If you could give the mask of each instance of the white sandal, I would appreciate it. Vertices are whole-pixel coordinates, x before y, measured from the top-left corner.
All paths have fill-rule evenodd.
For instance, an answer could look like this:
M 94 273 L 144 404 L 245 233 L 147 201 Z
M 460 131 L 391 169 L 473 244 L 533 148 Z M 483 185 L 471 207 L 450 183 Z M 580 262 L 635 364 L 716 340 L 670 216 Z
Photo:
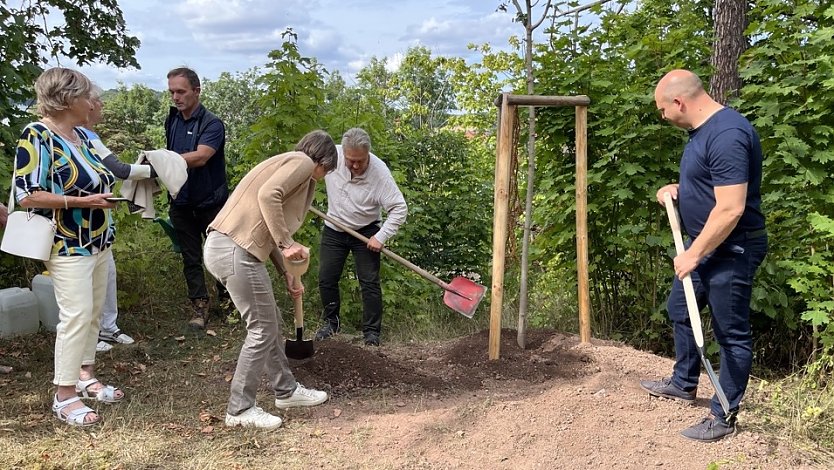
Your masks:
M 80 401 L 80 397 L 76 396 L 70 398 L 63 401 L 59 401 L 55 393 L 52 408 L 53 414 L 62 422 L 75 427 L 87 427 L 97 425 L 102 421 L 99 415 L 96 420 L 88 422 L 84 420 L 89 413 L 96 413 L 94 410 L 86 406 L 81 407 L 67 412 L 65 416 L 63 412 L 65 408 L 73 403 Z
M 111 385 L 102 386 L 101 390 L 93 391 L 88 390 L 89 386 L 99 382 L 98 378 L 92 378 L 88 380 L 79 380 L 76 386 L 76 392 L 81 394 L 80 398 L 87 399 L 94 399 L 100 402 L 108 404 L 118 403 L 124 399 L 124 394 L 120 397 L 116 397 L 115 392 L 120 389 Z

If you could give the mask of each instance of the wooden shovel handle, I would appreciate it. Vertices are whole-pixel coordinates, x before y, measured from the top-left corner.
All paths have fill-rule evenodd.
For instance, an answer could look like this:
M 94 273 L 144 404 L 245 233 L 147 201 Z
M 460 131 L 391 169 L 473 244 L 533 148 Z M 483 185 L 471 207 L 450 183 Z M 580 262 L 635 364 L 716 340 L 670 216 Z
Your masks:
M 688 273 L 682 280 L 688 312 L 695 340 L 697 345 L 702 348 L 704 345 L 704 340 L 700 315 L 700 312 L 697 305 L 697 301 L 691 276 Z M 664 194 L 664 203 L 672 230 L 677 254 L 680 255 L 684 253 L 685 249 L 682 237 L 680 219 L 670 192 Z
M 285 270 L 293 276 L 294 287 L 297 288 L 301 287 L 301 276 L 306 273 L 309 266 L 309 255 L 305 258 L 299 261 L 284 259 Z M 301 296 L 293 299 L 294 305 L 294 324 L 296 328 L 303 328 L 303 299 Z
M 458 293 L 446 283 L 433 275 L 396 254 L 383 246 L 382 253 L 389 257 L 445 290 Z M 314 207 L 310 207 L 311 212 L 334 225 L 341 230 L 368 244 L 369 240 L 368 238 L 349 228 L 337 220 L 321 212 Z
M 294 303 L 294 324 L 296 328 L 303 328 L 304 323 L 303 314 L 303 295 L 293 299 Z M 294 276 L 294 284 L 296 288 L 301 287 L 300 276 Z

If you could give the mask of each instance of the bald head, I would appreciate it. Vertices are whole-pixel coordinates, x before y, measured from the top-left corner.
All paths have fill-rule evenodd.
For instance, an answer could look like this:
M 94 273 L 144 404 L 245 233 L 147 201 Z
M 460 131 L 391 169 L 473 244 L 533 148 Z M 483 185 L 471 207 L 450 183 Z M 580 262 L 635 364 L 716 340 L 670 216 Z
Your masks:
M 665 101 L 671 100 L 677 97 L 681 97 L 689 99 L 694 99 L 705 93 L 702 82 L 698 76 L 690 71 L 682 69 L 679 69 L 668 72 L 658 83 L 655 92 L 656 99 L 660 98 Z
M 676 126 L 687 129 L 697 128 L 710 116 L 724 106 L 714 101 L 705 91 L 702 83 L 697 75 L 687 70 L 678 69 L 668 72 L 658 83 L 655 90 L 655 102 L 662 118 Z

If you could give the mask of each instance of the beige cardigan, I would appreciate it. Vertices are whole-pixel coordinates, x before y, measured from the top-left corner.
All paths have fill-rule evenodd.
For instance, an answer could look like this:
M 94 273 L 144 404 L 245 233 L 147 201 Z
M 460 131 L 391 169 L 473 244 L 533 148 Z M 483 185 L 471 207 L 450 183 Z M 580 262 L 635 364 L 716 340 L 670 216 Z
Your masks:
M 305 153 L 293 151 L 274 156 L 260 163 L 245 175 L 209 227 L 228 236 L 237 244 L 262 262 L 271 257 L 276 264 L 281 258 L 280 251 L 294 243 L 292 236 L 300 227 L 313 200 L 316 182 L 312 177 L 315 164 Z M 282 266 L 275 265 L 282 271 Z

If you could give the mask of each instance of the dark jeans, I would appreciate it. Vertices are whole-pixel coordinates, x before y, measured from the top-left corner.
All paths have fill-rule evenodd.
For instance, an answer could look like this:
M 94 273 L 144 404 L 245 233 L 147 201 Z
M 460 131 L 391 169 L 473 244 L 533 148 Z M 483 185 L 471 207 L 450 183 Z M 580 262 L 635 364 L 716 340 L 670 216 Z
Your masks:
M 736 413 L 747 387 L 752 364 L 752 337 L 750 323 L 750 303 L 754 274 L 766 255 L 768 243 L 767 235 L 758 238 L 735 242 L 725 242 L 703 260 L 691 275 L 700 309 L 709 304 L 714 334 L 720 346 L 720 363 L 719 382 L 727 397 L 732 415 Z M 698 385 L 701 364 L 686 306 L 682 282 L 676 277 L 666 306 L 673 324 L 676 355 L 672 384 L 684 390 L 692 390 Z M 711 411 L 714 416 L 726 418 L 717 396 L 712 396 Z
M 188 206 L 180 206 L 172 204 L 169 210 L 169 217 L 174 228 L 182 251 L 183 265 L 183 271 L 187 285 L 189 299 L 208 299 L 209 297 L 204 277 L 203 262 L 203 240 L 208 226 L 214 219 L 223 205 L 211 208 L 195 208 Z M 217 281 L 218 297 L 228 298 L 228 294 L 222 284 Z
M 356 274 L 361 288 L 363 303 L 362 333 L 379 335 L 381 331 L 382 309 L 382 297 L 379 272 L 380 270 L 381 254 L 368 249 L 365 243 L 347 233 L 337 231 L 325 226 L 321 236 L 319 280 L 319 289 L 324 308 L 322 318 L 335 328 L 339 326 L 340 299 L 339 282 L 348 254 L 353 253 Z M 379 231 L 378 222 L 356 230 L 361 234 L 369 238 Z

